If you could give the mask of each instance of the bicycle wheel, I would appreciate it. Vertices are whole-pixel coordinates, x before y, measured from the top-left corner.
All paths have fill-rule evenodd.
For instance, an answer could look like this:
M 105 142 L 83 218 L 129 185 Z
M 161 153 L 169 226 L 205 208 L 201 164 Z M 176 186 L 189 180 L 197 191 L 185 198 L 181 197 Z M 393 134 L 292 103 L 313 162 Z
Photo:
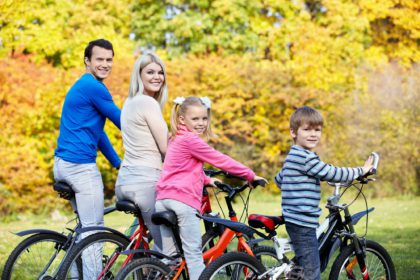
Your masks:
M 232 279 L 236 280 L 243 279 L 257 279 L 257 277 L 266 271 L 265 267 L 255 258 L 248 255 L 248 254 L 240 252 L 230 252 L 221 256 L 209 264 L 200 276 L 199 280 L 220 279 Z
M 80 241 L 68 255 L 63 262 L 56 279 L 97 279 L 98 276 L 101 275 L 100 279 L 113 279 L 120 269 L 127 256 L 119 254 L 130 244 L 128 239 L 116 234 L 105 232 L 100 232 L 88 236 Z M 82 263 L 82 274 L 76 272 L 74 268 L 76 264 Z
M 202 237 L 202 250 L 203 252 L 211 248 L 216 244 L 219 239 L 220 235 L 219 236 L 219 231 L 216 227 L 212 227 L 214 228 L 211 228 L 207 231 L 205 233 Z
M 143 279 L 152 280 L 165 279 L 171 271 L 170 268 L 158 259 L 154 258 L 143 258 L 141 259 L 133 260 L 120 271 L 115 279 L 117 280 L 136 279 Z
M 366 255 L 365 260 L 370 279 L 395 280 L 396 276 L 394 265 L 388 252 L 378 243 L 367 239 L 366 244 Z M 345 279 L 349 279 L 348 274 L 354 275 L 351 279 L 364 279 L 356 259 L 353 245 L 345 247 L 334 262 L 329 277 L 330 280 Z
M 252 250 L 257 260 L 261 262 L 267 270 L 274 267 L 279 266 L 282 262 L 277 257 L 277 256 L 276 252 L 274 248 L 269 246 L 258 246 Z
M 6 262 L 2 275 L 2 280 L 9 280 L 18 279 L 22 280 L 29 279 L 52 279 L 66 251 L 61 249 L 66 241 L 65 237 L 59 234 L 47 233 L 40 233 L 31 236 L 22 241 L 11 253 Z

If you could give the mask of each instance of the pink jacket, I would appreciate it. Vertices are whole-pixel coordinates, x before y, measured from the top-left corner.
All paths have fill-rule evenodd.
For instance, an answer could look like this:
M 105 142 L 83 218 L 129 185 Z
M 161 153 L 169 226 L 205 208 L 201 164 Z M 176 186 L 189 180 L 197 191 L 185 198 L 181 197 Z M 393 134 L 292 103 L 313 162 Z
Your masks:
M 196 134 L 189 131 L 185 126 L 181 126 L 175 138 L 170 142 L 168 148 L 165 158 L 161 175 L 156 187 L 157 196 L 157 200 L 168 199 L 173 199 L 184 203 L 200 211 L 203 190 L 203 186 L 210 182 L 210 178 L 205 175 L 203 169 L 203 164 L 206 162 L 218 168 L 238 176 L 244 177 L 249 181 L 253 181 L 255 174 L 252 170 L 222 153 L 217 151 L 210 146 Z

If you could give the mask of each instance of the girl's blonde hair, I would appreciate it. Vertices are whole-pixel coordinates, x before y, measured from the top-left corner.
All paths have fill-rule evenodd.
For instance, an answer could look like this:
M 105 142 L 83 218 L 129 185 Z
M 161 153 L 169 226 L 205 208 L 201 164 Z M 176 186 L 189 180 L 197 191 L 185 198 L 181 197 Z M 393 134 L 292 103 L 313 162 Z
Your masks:
M 148 64 L 155 63 L 161 66 L 164 74 L 164 82 L 159 92 L 155 98 L 161 106 L 162 112 L 166 103 L 168 94 L 167 83 L 167 79 L 165 66 L 161 59 L 157 55 L 153 53 L 148 53 L 139 57 L 135 62 L 131 76 L 129 91 L 129 97 L 131 98 L 136 96 L 140 94 L 144 94 L 144 87 L 143 83 L 141 79 L 141 72 Z
M 190 106 L 202 106 L 207 109 L 208 117 L 208 121 L 206 129 L 203 133 L 203 137 L 207 140 L 212 137 L 216 137 L 215 136 L 212 131 L 211 126 L 211 113 L 210 106 L 205 104 L 201 98 L 197 97 L 186 97 L 181 104 L 175 103 L 173 107 L 171 112 L 171 116 L 170 120 L 172 137 L 175 138 L 178 131 L 179 121 L 179 116 L 185 116 L 187 111 Z

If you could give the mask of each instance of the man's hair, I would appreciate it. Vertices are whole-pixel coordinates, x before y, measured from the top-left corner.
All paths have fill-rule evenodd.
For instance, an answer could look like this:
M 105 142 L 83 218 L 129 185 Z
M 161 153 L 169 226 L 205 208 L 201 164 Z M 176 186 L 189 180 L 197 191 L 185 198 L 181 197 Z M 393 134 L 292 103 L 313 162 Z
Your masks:
M 323 119 L 321 114 L 316 110 L 312 108 L 307 106 L 305 106 L 298 108 L 292 115 L 290 121 L 290 129 L 295 132 L 297 132 L 298 128 L 303 125 L 306 124 L 312 127 L 315 126 L 323 126 Z
M 90 60 L 92 55 L 92 50 L 94 46 L 97 46 L 112 51 L 112 55 L 114 56 L 114 52 L 113 48 L 112 43 L 107 40 L 103 39 L 99 39 L 89 42 L 89 43 L 85 49 L 84 54 L 84 59 L 87 58 Z

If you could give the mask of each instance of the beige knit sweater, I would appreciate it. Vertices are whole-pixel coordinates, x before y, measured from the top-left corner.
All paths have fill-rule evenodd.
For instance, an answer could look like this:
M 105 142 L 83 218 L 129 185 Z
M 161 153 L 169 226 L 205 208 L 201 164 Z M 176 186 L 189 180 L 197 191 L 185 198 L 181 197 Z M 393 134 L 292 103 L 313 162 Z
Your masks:
M 122 166 L 143 166 L 162 169 L 162 159 L 166 152 L 168 140 L 168 127 L 163 117 L 161 109 L 158 102 L 152 97 L 145 95 L 138 95 L 132 98 L 128 98 L 124 103 L 121 114 L 121 129 L 125 153 Z

